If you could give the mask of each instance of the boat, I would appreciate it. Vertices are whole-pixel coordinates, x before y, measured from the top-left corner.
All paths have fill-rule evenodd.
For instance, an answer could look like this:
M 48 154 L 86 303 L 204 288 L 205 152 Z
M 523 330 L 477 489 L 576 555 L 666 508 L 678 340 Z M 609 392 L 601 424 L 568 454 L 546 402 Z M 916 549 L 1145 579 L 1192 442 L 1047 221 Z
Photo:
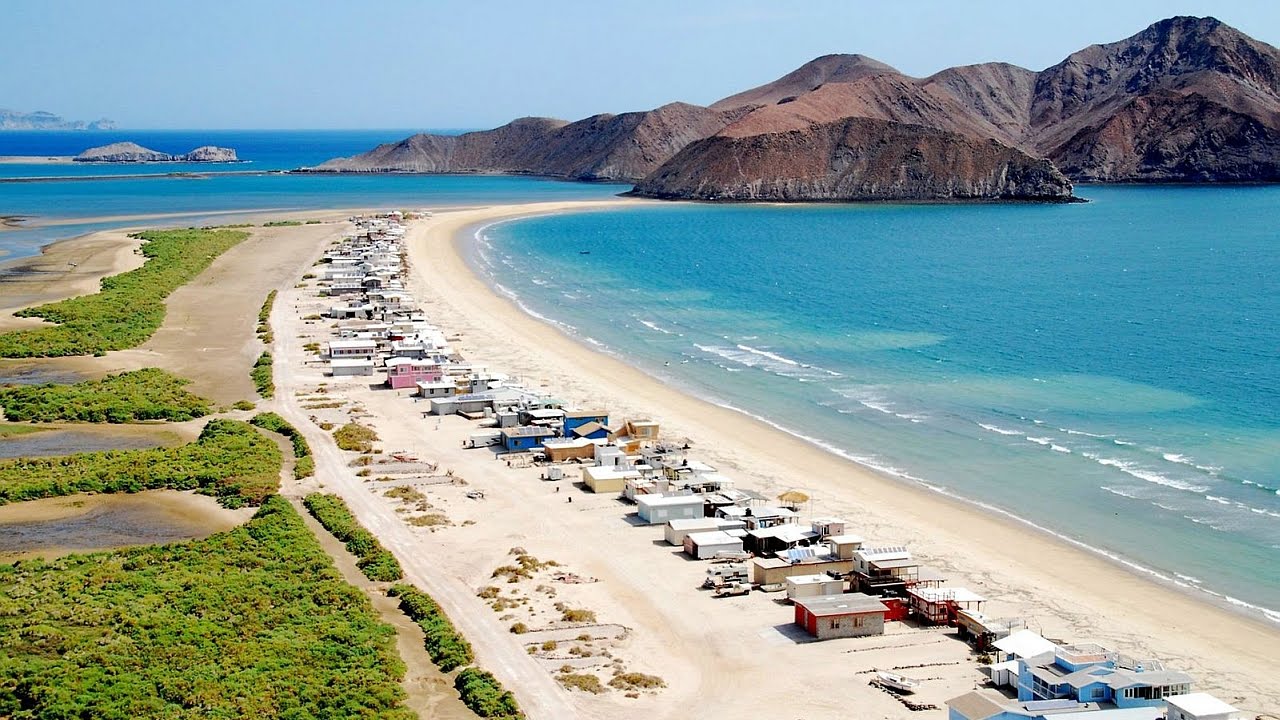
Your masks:
M 895 692 L 906 693 L 912 693 L 920 686 L 920 681 L 896 673 L 885 671 L 877 671 L 873 682 L 882 687 Z

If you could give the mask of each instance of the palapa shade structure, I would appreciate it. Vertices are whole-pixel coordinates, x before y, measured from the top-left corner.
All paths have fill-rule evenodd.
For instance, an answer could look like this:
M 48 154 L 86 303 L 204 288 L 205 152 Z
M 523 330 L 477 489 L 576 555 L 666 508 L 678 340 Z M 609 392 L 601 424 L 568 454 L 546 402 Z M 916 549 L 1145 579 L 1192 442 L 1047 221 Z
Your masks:
M 805 493 L 795 490 L 790 490 L 778 496 L 778 500 L 788 507 L 795 508 L 809 501 L 810 497 Z

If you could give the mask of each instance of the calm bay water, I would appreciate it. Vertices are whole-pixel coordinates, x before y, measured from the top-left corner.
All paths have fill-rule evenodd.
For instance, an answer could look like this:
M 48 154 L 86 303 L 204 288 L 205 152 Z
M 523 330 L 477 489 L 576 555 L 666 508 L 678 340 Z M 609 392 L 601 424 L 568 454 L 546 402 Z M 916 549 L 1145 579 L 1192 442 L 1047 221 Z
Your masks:
M 1280 245 L 1273 221 L 1280 209 L 1280 188 L 1084 188 L 1087 205 L 727 207 L 671 206 L 526 219 L 483 228 L 475 263 L 525 306 L 585 340 L 714 401 L 746 411 L 864 464 L 1016 516 L 1183 585 L 1270 610 L 1280 609 Z

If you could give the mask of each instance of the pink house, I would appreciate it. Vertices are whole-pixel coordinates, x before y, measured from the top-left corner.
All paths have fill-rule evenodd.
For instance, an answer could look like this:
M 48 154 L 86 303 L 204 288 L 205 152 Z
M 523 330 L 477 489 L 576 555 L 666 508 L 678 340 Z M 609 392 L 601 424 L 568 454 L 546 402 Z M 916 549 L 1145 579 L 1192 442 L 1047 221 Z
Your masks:
M 399 357 L 386 360 L 387 384 L 393 389 L 398 389 L 415 387 L 417 382 L 439 382 L 442 377 L 442 370 L 439 364 L 429 360 L 421 360 Z

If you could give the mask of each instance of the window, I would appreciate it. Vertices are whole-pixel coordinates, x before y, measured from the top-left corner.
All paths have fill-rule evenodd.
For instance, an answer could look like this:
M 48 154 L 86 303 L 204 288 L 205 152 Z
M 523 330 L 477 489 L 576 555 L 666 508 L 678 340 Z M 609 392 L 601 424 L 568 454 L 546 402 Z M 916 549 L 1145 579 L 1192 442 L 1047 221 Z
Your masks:
M 835 629 L 839 629 L 841 626 L 840 620 L 838 619 L 833 619 L 829 621 L 829 628 L 834 630 Z
M 1105 688 L 1099 687 L 1093 689 L 1091 696 L 1093 700 L 1100 700 L 1105 698 Z

